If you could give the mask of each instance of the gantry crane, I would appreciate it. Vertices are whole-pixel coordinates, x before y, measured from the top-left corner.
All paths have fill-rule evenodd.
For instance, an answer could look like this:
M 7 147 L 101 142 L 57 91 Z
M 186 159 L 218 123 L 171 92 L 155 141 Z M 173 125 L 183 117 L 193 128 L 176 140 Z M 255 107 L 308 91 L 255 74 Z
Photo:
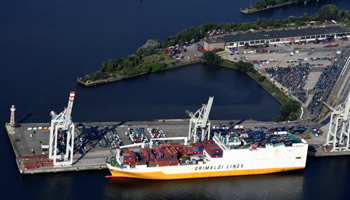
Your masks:
M 349 128 L 349 123 L 350 115 L 349 117 L 350 101 L 350 93 L 349 93 L 347 98 L 344 103 L 338 105 L 335 109 L 331 107 L 328 104 L 327 107 L 332 111 L 326 143 L 323 145 L 332 145 L 332 147 L 331 152 L 344 151 L 350 151 L 349 147 L 349 143 L 350 139 L 349 134 L 350 129 Z
M 212 105 L 214 97 L 209 97 L 208 103 L 207 104 L 203 104 L 202 108 L 201 108 L 194 113 L 191 112 L 187 110 L 186 113 L 191 117 L 190 122 L 188 135 L 188 139 L 189 141 L 193 135 L 193 140 L 195 143 L 197 139 L 197 135 L 196 130 L 198 127 L 201 128 L 201 134 L 202 132 L 201 138 L 202 142 L 204 140 L 206 135 L 207 135 L 207 139 L 209 140 L 210 136 L 210 132 L 211 124 L 209 119 L 209 115 Z
M 53 111 L 50 113 L 52 117 L 50 130 L 49 153 L 49 159 L 53 159 L 53 163 L 55 167 L 61 167 L 68 166 L 72 165 L 73 161 L 74 141 L 75 126 L 71 119 L 71 115 L 75 94 L 73 90 L 70 94 L 67 108 L 63 108 L 65 109 L 58 115 Z M 64 155 L 57 155 L 58 151 L 57 147 L 58 141 L 58 134 L 65 132 L 66 134 L 65 150 Z M 62 161 L 57 163 L 57 159 Z

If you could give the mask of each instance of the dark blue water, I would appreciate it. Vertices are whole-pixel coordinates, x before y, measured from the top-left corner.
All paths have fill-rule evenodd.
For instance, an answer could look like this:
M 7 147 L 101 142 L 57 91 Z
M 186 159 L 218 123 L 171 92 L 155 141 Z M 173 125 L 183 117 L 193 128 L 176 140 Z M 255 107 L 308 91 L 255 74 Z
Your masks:
M 208 1 L 210 0 L 192 1 L 179 0 L 175 2 L 156 0 L 132 1 L 110 0 L 99 1 L 85 0 L 72 1 L 64 0 L 53 1 L 23 0 L 1 0 L 0 5 L 0 93 L 0 123 L 9 122 L 10 114 L 9 108 L 13 103 L 16 107 L 16 120 L 20 122 L 49 122 L 49 111 L 61 112 L 67 104 L 69 91 L 76 90 L 76 97 L 73 108 L 73 121 L 98 121 L 151 120 L 157 118 L 187 118 L 184 111 L 188 109 L 195 112 L 202 103 L 206 103 L 209 95 L 215 96 L 210 119 L 248 119 L 269 120 L 278 115 L 280 105 L 253 81 L 243 74 L 229 69 L 200 65 L 189 66 L 109 84 L 88 88 L 76 84 L 76 77 L 80 77 L 100 69 L 102 62 L 112 58 L 118 58 L 132 54 L 149 39 L 158 39 L 162 42 L 168 35 L 173 35 L 186 28 L 208 22 L 236 22 L 255 21 L 257 17 L 278 19 L 285 18 L 291 15 L 300 16 L 305 12 L 312 16 L 322 5 L 333 3 L 342 9 L 350 9 L 350 5 L 347 0 L 322 1 L 318 3 L 311 3 L 307 6 L 297 5 L 249 15 L 239 14 L 239 8 L 248 6 L 251 1 L 229 0 Z M 15 165 L 13 152 L 3 127 L 0 138 L 1 151 L 0 156 L 0 199 L 53 199 L 121 198 L 130 199 L 141 198 L 182 199 L 186 198 L 255 199 L 293 199 L 330 198 L 336 195 L 338 199 L 347 197 L 345 188 L 349 181 L 349 162 L 347 157 L 314 159 L 309 160 L 306 169 L 302 171 L 261 176 L 222 178 L 205 180 L 193 180 L 162 182 L 123 180 L 112 180 L 103 178 L 109 171 L 30 176 L 20 176 Z

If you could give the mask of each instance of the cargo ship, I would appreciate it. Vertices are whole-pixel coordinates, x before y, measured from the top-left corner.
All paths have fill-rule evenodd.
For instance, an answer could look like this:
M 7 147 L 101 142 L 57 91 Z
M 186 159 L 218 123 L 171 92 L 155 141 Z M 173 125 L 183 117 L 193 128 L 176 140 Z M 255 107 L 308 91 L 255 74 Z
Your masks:
M 142 179 L 167 180 L 219 177 L 263 174 L 274 173 L 301 169 L 305 168 L 307 156 L 308 146 L 305 140 L 291 134 L 267 134 L 263 133 L 255 134 L 239 134 L 232 137 L 228 135 L 222 135 L 216 132 L 211 140 L 204 140 L 201 142 L 187 144 L 187 140 L 183 146 L 179 143 L 160 144 L 157 148 L 141 148 L 138 150 L 131 150 L 128 148 L 123 148 L 117 149 L 117 155 L 106 159 L 106 163 L 110 171 L 111 175 L 105 177 L 118 177 Z

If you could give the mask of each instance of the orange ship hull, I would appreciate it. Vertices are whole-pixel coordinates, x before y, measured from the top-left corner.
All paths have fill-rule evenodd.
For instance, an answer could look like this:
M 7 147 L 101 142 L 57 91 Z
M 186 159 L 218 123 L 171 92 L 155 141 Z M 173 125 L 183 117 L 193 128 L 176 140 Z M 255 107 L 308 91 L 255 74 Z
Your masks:
M 111 169 L 110 170 L 110 171 L 112 175 L 105 177 L 110 178 L 116 177 L 125 178 L 147 179 L 156 180 L 173 180 L 182 179 L 205 178 L 219 177 L 236 176 L 251 175 L 266 174 L 273 173 L 302 169 L 306 168 L 304 167 L 288 167 L 286 168 L 274 168 L 262 169 L 240 170 L 217 171 L 213 172 L 199 172 L 189 173 L 169 174 L 165 174 L 161 171 L 157 172 L 130 172 L 118 171 Z

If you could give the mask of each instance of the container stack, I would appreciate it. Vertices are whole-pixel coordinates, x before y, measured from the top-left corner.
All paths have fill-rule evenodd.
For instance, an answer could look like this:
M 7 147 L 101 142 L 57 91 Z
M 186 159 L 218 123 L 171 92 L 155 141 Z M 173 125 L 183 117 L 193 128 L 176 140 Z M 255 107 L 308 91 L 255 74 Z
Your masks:
M 193 150 L 193 155 L 202 155 L 203 153 L 203 148 L 202 144 L 198 142 L 199 143 L 192 143 L 190 144 L 194 147 Z
M 27 169 L 33 169 L 41 167 L 44 167 L 53 166 L 53 162 L 54 161 L 50 160 L 48 155 L 39 154 L 36 154 L 32 155 L 26 155 L 22 156 L 22 162 Z M 56 161 L 59 162 L 59 160 Z
M 192 145 L 183 145 L 183 149 L 182 154 L 183 157 L 192 156 L 193 154 L 193 149 L 194 149 Z
M 153 149 L 153 152 L 156 158 L 163 158 L 164 156 L 163 157 L 163 152 L 159 149 Z
M 212 140 L 206 140 L 202 142 L 204 143 L 203 144 L 204 148 L 212 158 L 222 157 L 223 153 L 223 150 Z
M 158 149 L 143 148 L 138 152 L 131 151 L 127 148 L 122 149 L 120 158 L 122 163 L 125 167 L 129 166 L 131 167 L 135 167 L 135 165 L 143 165 L 147 164 L 148 167 L 165 166 L 175 166 L 180 163 L 179 159 L 180 157 L 182 162 L 185 160 L 189 160 L 192 155 L 197 157 L 203 156 L 203 152 L 204 148 L 201 143 L 192 143 L 189 145 L 182 145 L 179 143 L 171 143 L 169 144 L 160 144 Z M 213 141 L 211 145 L 212 151 L 212 157 L 222 157 L 222 151 Z M 193 164 L 198 161 L 190 163 Z
M 125 148 L 121 150 L 121 154 L 122 154 L 120 158 L 122 163 L 126 168 L 126 165 L 130 165 L 130 167 L 135 167 L 136 163 L 136 156 L 135 152 L 128 149 L 129 148 Z
M 155 159 L 156 161 L 156 165 L 161 166 L 168 166 L 168 160 L 165 158 L 157 158 Z
M 168 165 L 170 166 L 174 166 L 178 165 L 179 161 L 177 158 L 166 158 L 167 162 L 168 160 Z
M 164 149 L 162 149 L 164 157 L 165 158 L 176 158 L 176 159 L 178 158 L 178 154 L 177 150 L 173 147 L 161 147 Z
M 141 149 L 140 152 L 141 157 L 145 160 L 148 160 L 150 158 L 150 154 L 148 153 L 147 149 Z

